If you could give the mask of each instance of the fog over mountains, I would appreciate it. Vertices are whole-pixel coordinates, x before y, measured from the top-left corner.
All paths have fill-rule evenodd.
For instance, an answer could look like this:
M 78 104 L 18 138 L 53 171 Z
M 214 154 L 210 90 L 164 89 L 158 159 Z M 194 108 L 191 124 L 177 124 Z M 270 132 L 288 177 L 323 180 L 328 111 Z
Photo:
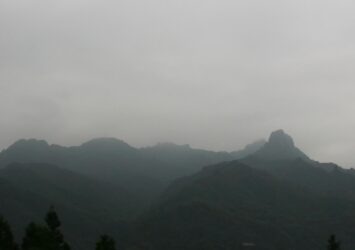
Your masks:
M 311 156 L 322 161 L 334 161 L 346 167 L 355 166 L 355 134 L 351 132 L 355 126 L 354 109 L 355 75 L 353 71 L 355 64 L 354 0 L 301 0 L 297 1 L 271 0 L 236 1 L 230 0 L 133 1 L 63 0 L 51 3 L 41 0 L 2 0 L 0 4 L 0 29 L 2 33 L 0 45 L 0 112 L 6 118 L 0 124 L 0 149 L 4 148 L 19 138 L 44 138 L 49 142 L 64 145 L 76 145 L 91 138 L 110 136 L 124 139 L 132 145 L 150 145 L 155 142 L 170 140 L 179 144 L 189 143 L 195 147 L 231 151 L 267 134 L 276 128 L 286 128 L 297 140 L 298 145 Z
M 332 163 L 321 163 L 309 158 L 306 154 L 296 147 L 293 138 L 280 129 L 270 134 L 268 141 L 261 140 L 248 145 L 240 151 L 228 152 L 216 152 L 167 143 L 161 143 L 147 148 L 135 148 L 120 140 L 112 138 L 94 139 L 79 146 L 64 147 L 33 139 L 18 141 L 0 153 L 0 213 L 12 224 L 17 239 L 22 238 L 24 227 L 31 221 L 40 221 L 43 214 L 50 205 L 54 205 L 62 218 L 64 235 L 74 250 L 84 250 L 94 245 L 95 236 L 107 232 L 115 238 L 120 249 L 144 249 L 148 250 L 171 249 L 240 249 L 246 242 L 255 245 L 257 249 L 273 250 L 278 249 L 321 249 L 330 233 L 336 233 L 342 240 L 345 250 L 355 245 L 353 225 L 355 216 L 355 170 L 342 168 Z
M 234 0 L 127 0 L 111 1 L 89 0 L 0 0 L 0 194 L 0 250 L 326 250 L 355 250 L 355 115 L 355 28 L 355 0 L 267 0 L 238 1 Z

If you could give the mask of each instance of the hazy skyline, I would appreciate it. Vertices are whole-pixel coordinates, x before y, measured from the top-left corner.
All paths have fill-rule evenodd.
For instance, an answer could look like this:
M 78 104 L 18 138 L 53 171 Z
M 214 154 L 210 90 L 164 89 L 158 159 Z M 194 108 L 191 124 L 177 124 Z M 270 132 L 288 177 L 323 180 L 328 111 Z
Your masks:
M 95 137 L 117 137 L 137 147 L 168 141 L 214 150 L 236 150 L 255 140 L 268 137 L 271 131 L 281 128 L 294 137 L 296 145 L 313 158 L 322 161 L 333 161 L 345 167 L 355 166 L 355 115 L 355 21 L 353 1 L 305 0 L 296 1 L 274 0 L 267 1 L 203 0 L 178 1 L 164 0 L 139 1 L 135 0 L 102 1 L 78 0 L 47 1 L 43 0 L 0 0 L 0 109 L 2 116 L 0 124 L 0 148 L 4 148 L 20 138 L 36 138 L 63 145 L 76 145 Z

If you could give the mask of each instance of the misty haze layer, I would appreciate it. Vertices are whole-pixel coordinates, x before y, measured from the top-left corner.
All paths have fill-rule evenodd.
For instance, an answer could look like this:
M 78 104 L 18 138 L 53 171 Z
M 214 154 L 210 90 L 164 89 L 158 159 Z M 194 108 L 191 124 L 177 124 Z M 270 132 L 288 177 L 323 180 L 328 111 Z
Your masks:
M 284 128 L 296 137 L 298 145 L 316 159 L 336 162 L 344 166 L 354 166 L 355 135 L 352 131 L 355 124 L 354 74 L 355 60 L 355 18 L 353 14 L 355 3 L 349 0 L 331 1 L 310 0 L 292 1 L 271 0 L 235 1 L 230 0 L 214 1 L 207 0 L 173 1 L 154 0 L 150 1 L 123 0 L 119 1 L 16 1 L 1 0 L 0 5 L 0 110 L 2 114 L 0 125 L 0 147 L 4 148 L 20 138 L 43 138 L 54 144 L 73 145 L 94 137 L 111 136 L 123 139 L 136 146 L 145 146 L 160 141 L 171 141 L 181 144 L 188 143 L 195 147 L 230 151 L 238 149 L 278 128 Z

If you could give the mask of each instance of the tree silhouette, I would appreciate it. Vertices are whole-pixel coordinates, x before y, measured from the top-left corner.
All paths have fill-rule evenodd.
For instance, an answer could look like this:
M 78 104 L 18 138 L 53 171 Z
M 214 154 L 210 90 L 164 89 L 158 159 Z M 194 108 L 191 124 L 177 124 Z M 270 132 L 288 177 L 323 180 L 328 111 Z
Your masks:
M 0 217 L 0 249 L 3 250 L 18 250 L 17 244 L 14 241 L 14 239 L 10 226 L 6 220 L 1 216 Z
M 102 235 L 96 244 L 96 250 L 115 250 L 115 243 L 114 239 L 107 235 Z
M 46 215 L 45 220 L 49 229 L 50 229 L 52 236 L 57 245 L 59 250 L 70 250 L 69 244 L 64 241 L 64 237 L 59 228 L 61 225 L 61 223 L 57 214 L 53 206 L 52 205 Z
M 22 250 L 29 250 L 36 249 L 40 250 L 48 248 L 49 249 L 53 249 L 49 230 L 45 226 L 36 224 L 32 222 L 27 226 L 26 230 L 25 235 L 22 242 Z
M 41 225 L 33 223 L 33 222 L 28 225 L 25 236 L 22 243 L 22 249 L 25 250 L 70 250 L 69 246 L 64 240 L 63 235 L 59 229 L 61 223 L 57 214 L 54 209 L 55 208 L 51 206 L 45 217 L 46 225 Z
M 340 247 L 341 244 L 339 243 L 341 242 L 336 240 L 336 236 L 333 234 L 329 237 L 328 242 L 328 248 L 326 249 L 331 250 L 338 250 L 342 249 Z
M 45 220 L 50 230 L 54 231 L 58 229 L 61 225 L 61 223 L 55 210 L 53 206 L 52 205 L 49 209 L 49 210 L 46 215 Z

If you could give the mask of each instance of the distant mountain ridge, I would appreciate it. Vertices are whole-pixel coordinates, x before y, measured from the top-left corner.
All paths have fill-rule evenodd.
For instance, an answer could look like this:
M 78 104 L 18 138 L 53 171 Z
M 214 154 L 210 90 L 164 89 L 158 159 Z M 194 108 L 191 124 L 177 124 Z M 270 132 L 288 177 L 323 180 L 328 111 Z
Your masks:
M 24 140 L 24 139 L 18 141 L 0 153 L 0 168 L 14 162 L 25 163 L 31 162 L 36 163 L 50 163 L 82 173 L 92 175 L 96 175 L 98 170 L 103 171 L 108 168 L 129 172 L 130 174 L 144 176 L 148 178 L 168 180 L 190 174 L 199 170 L 204 166 L 223 161 L 238 159 L 242 158 L 255 152 L 263 145 L 264 141 L 260 140 L 239 151 L 230 152 L 216 152 L 207 150 L 191 148 L 189 145 L 179 145 L 171 143 L 160 143 L 154 146 L 143 148 L 134 148 L 124 141 L 114 138 L 96 138 L 77 146 L 65 147 L 53 144 L 49 145 L 46 141 L 33 139 Z
M 260 150 L 267 142 L 266 140 L 262 139 L 261 139 L 246 145 L 243 149 L 236 151 L 231 152 L 231 155 L 232 153 L 234 159 L 241 159 L 253 154 Z

